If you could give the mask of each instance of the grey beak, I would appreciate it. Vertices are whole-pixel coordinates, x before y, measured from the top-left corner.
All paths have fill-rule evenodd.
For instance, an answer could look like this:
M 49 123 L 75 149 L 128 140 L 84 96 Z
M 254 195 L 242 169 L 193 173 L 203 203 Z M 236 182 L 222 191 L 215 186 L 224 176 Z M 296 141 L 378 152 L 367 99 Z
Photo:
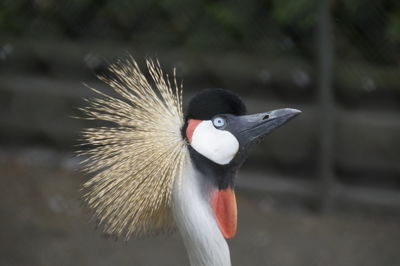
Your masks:
M 246 146 L 261 137 L 267 134 L 272 131 L 272 130 L 281 126 L 293 118 L 301 113 L 301 111 L 296 109 L 286 108 L 284 109 L 279 109 L 263 113 L 254 114 L 250 115 L 238 116 L 234 126 L 236 131 L 235 134 L 238 138 L 242 145 Z

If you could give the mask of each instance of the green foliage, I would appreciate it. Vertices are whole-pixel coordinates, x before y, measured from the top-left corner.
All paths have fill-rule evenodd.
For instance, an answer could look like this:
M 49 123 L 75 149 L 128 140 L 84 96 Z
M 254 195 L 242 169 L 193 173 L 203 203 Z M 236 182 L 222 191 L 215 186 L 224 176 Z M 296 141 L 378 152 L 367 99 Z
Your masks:
M 316 24 L 317 20 L 318 8 L 318 0 L 295 0 L 297 1 L 289 0 L 273 0 L 273 10 L 272 15 L 277 24 L 283 26 L 289 26 L 298 28 L 302 30 L 309 30 L 313 28 Z
M 222 1 L 194 0 L 151 0 L 147 1 L 131 0 L 70 0 L 66 1 L 50 0 L 1 0 L 0 5 L 0 33 L 14 36 L 29 35 L 42 38 L 105 39 L 114 39 L 128 41 L 145 45 L 179 46 L 202 50 L 235 49 L 247 50 L 260 49 L 279 51 L 282 39 L 292 41 L 295 53 L 303 53 L 309 49 L 315 37 L 315 30 L 318 23 L 318 0 L 251 0 L 247 1 L 229 0 Z M 334 17 L 336 36 L 341 45 L 348 45 L 342 49 L 361 51 L 366 58 L 385 62 L 379 58 L 390 58 L 394 47 L 400 44 L 400 1 L 388 0 L 337 0 L 331 2 L 332 13 Z
M 397 0 L 394 7 L 391 11 L 390 15 L 389 16 L 389 20 L 386 32 L 388 39 L 392 42 L 397 45 L 400 45 L 400 4 Z
M 2 31 L 9 32 L 17 34 L 20 33 L 24 26 L 28 22 L 28 18 L 22 12 L 27 5 L 27 1 L 18 1 L 8 0 L 0 1 L 0 28 Z

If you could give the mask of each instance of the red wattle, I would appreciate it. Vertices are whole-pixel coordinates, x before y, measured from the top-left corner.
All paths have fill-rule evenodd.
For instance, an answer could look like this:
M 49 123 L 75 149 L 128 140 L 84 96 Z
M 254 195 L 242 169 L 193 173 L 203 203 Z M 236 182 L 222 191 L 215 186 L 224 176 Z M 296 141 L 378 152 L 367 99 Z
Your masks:
M 220 230 L 225 238 L 228 239 L 234 237 L 237 227 L 237 208 L 235 194 L 232 188 L 228 188 L 224 190 L 217 190 L 212 193 L 212 197 L 211 204 Z
M 195 129 L 198 125 L 198 124 L 202 122 L 202 120 L 190 119 L 188 121 L 188 125 L 186 129 L 186 136 L 190 144 L 192 141 L 192 137 Z

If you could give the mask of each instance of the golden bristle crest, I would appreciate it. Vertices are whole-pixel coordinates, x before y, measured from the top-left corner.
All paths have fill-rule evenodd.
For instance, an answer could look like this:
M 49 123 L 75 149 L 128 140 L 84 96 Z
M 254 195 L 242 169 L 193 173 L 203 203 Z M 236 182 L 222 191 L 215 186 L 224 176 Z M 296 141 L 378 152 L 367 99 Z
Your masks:
M 91 147 L 79 153 L 88 157 L 84 162 L 84 170 L 95 175 L 83 185 L 85 193 L 84 198 L 88 205 L 92 210 L 107 234 L 122 236 L 126 238 L 171 230 L 175 227 L 171 209 L 171 196 L 175 178 L 180 178 L 187 150 L 186 144 L 181 135 L 181 129 L 183 125 L 182 96 L 182 85 L 178 85 L 174 71 L 172 86 L 168 75 L 164 75 L 158 61 L 146 60 L 147 68 L 154 86 L 151 85 L 139 68 L 137 63 L 132 59 L 120 61 L 108 67 L 112 77 L 98 77 L 113 88 L 119 97 L 110 96 L 92 88 L 101 97 L 87 100 L 89 106 L 82 109 L 87 116 L 86 119 L 111 122 L 116 126 L 83 129 L 83 141 Z

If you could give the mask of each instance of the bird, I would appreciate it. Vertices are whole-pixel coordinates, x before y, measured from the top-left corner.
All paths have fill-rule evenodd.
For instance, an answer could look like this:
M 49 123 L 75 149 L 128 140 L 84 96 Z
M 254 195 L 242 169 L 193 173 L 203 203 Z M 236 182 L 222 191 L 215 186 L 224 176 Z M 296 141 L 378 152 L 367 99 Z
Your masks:
M 231 265 L 230 251 L 226 239 L 234 238 L 237 228 L 237 207 L 235 193 L 235 179 L 240 168 L 248 156 L 249 148 L 268 133 L 284 124 L 299 114 L 300 110 L 289 108 L 280 109 L 256 114 L 247 114 L 246 106 L 239 96 L 230 90 L 218 88 L 201 90 L 190 101 L 184 113 L 183 106 L 183 83 L 177 81 L 175 68 L 172 75 L 164 74 L 158 60 L 146 59 L 147 71 L 143 72 L 133 58 L 120 59 L 109 66 L 107 75 L 98 78 L 111 87 L 114 94 L 106 93 L 89 86 L 98 96 L 84 100 L 88 103 L 80 109 L 88 120 L 103 121 L 105 125 L 82 129 L 82 145 L 86 146 L 77 153 L 86 157 L 82 162 L 84 172 L 90 174 L 90 178 L 82 186 L 83 199 L 106 234 L 124 238 L 139 237 L 169 232 L 179 231 L 186 249 L 190 265 L 195 266 L 224 266 Z

